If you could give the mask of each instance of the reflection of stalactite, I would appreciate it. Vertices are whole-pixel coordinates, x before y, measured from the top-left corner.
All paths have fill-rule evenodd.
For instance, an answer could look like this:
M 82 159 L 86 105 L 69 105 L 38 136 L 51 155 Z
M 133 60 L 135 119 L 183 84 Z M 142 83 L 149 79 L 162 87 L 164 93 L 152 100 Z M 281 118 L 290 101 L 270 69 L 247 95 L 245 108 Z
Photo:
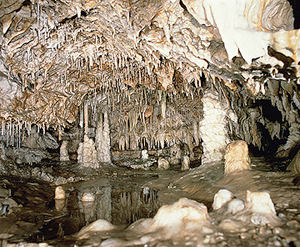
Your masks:
M 102 113 L 100 119 L 98 122 L 95 140 L 97 148 L 97 158 L 99 162 L 111 162 L 110 147 L 110 132 L 108 116 L 107 110 L 102 116 Z
M 97 219 L 104 219 L 110 222 L 112 221 L 112 200 L 111 195 L 112 191 L 111 187 L 105 187 L 100 189 L 101 195 L 96 198 L 99 198 L 98 202 L 97 211 Z M 100 194 L 99 192 L 98 194 Z
M 159 208 L 157 200 L 157 192 L 153 190 L 152 191 L 149 187 L 145 187 L 142 192 L 138 191 L 128 192 L 122 192 L 120 195 L 120 207 L 118 211 L 119 215 L 119 219 L 128 222 L 126 223 L 131 223 L 141 218 L 147 218 L 152 217 L 156 210 Z

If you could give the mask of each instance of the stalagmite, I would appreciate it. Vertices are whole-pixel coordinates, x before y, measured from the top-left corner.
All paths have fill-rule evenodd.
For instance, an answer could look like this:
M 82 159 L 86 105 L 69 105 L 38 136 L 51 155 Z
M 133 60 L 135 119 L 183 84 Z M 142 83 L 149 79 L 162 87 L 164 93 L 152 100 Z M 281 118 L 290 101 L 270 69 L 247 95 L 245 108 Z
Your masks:
M 62 186 L 57 186 L 55 190 L 55 198 L 53 199 L 58 200 L 64 199 L 66 198 L 65 193 L 65 191 Z
M 190 169 L 190 159 L 188 155 L 184 155 L 181 162 L 182 163 L 181 168 L 182 171 L 185 171 Z
M 82 129 L 84 126 L 84 112 L 83 107 L 78 108 L 80 109 L 80 114 L 79 112 L 80 116 L 79 125 Z
M 77 156 L 78 163 L 85 167 L 98 168 L 99 168 L 99 164 L 97 160 L 97 150 L 96 152 L 94 141 L 91 139 L 86 135 L 84 135 L 84 142 L 81 142 L 79 145 L 77 153 L 78 153 L 78 158 Z
M 161 170 L 168 170 L 170 168 L 170 164 L 169 163 L 166 159 L 162 158 L 159 158 L 158 161 L 158 168 L 156 169 Z
M 143 160 L 147 160 L 149 157 L 148 151 L 145 149 L 143 151 L 142 149 L 141 157 Z
M 84 131 L 86 135 L 88 134 L 89 122 L 89 114 L 88 109 L 89 109 L 88 105 L 89 106 L 87 102 L 85 102 L 84 105 L 84 111 L 83 109 L 84 113 Z
M 248 146 L 246 142 L 244 141 L 233 141 L 228 145 L 226 149 L 225 160 L 225 166 L 224 170 L 225 174 L 227 174 L 235 171 L 246 170 L 250 169 L 250 158 L 248 152 Z
M 222 207 L 233 198 L 233 195 L 229 190 L 225 189 L 221 189 L 214 195 L 214 199 L 213 204 L 212 206 L 214 210 L 217 210 L 221 208 Z
M 226 125 L 225 120 L 226 114 L 226 110 L 221 104 L 221 103 L 216 95 L 210 92 L 206 92 L 202 99 L 203 105 L 204 117 L 200 124 L 200 129 L 199 127 L 201 138 L 203 141 L 202 146 L 203 144 L 203 152 L 202 163 L 206 163 L 218 161 L 222 161 L 224 151 L 226 146 L 229 141 L 227 135 Z
M 235 198 L 231 200 L 228 204 L 227 213 L 233 214 L 237 214 L 239 212 L 243 211 L 245 208 L 245 204 L 241 199 Z
M 68 161 L 70 160 L 69 157 L 67 146 L 68 145 L 68 141 L 64 140 L 61 145 L 60 150 L 60 161 Z
M 268 192 L 252 192 L 248 190 L 247 192 L 246 199 L 246 209 L 252 212 L 251 222 L 257 225 L 263 225 L 270 224 L 274 226 L 280 225 L 281 223 L 279 218 L 277 217 L 274 205 Z
M 98 122 L 97 127 L 95 140 L 97 149 L 97 156 L 98 162 L 105 162 L 109 163 L 111 162 L 110 143 L 110 132 L 108 114 L 106 110 L 102 116 L 102 113 L 100 119 Z
M 82 202 L 94 202 L 95 200 L 95 195 L 93 193 L 87 192 L 85 193 L 84 193 L 81 199 Z

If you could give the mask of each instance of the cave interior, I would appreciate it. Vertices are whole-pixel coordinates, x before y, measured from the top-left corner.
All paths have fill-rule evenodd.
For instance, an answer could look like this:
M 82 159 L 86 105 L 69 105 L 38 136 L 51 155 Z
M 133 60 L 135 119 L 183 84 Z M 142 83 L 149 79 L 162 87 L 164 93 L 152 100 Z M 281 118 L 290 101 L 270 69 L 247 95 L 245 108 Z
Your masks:
M 258 191 L 269 190 L 277 211 L 286 216 L 286 235 L 281 235 L 281 246 L 300 246 L 300 235 L 288 240 L 300 226 L 299 178 L 300 164 L 297 154 L 300 148 L 300 6 L 296 0 L 238 0 L 225 2 L 220 0 L 31 0 L 7 0 L 0 2 L 0 134 L 1 218 L 3 225 L 0 236 L 1 241 L 9 246 L 23 242 L 41 243 L 47 239 L 49 245 L 62 246 L 70 235 L 78 233 L 72 241 L 83 246 L 102 241 L 101 246 L 174 246 L 179 241 L 179 246 L 189 245 L 186 237 L 176 242 L 173 234 L 164 238 L 151 235 L 149 241 L 129 239 L 110 243 L 99 232 L 96 237 L 78 230 L 100 218 L 116 225 L 128 225 L 142 218 L 154 217 L 148 228 L 153 230 L 158 218 L 155 214 L 161 206 L 170 204 L 183 197 L 205 204 L 211 213 L 214 194 L 221 188 L 231 188 L 235 196 L 247 200 L 245 191 L 252 189 Z M 247 143 L 252 169 L 240 175 L 244 181 L 234 174 L 224 175 L 224 156 L 229 143 L 240 140 Z M 256 241 L 252 233 L 243 238 L 233 229 L 236 238 L 227 236 L 220 242 L 235 246 Z M 62 186 L 68 196 L 68 215 L 64 210 L 65 204 L 59 205 L 54 199 L 56 186 Z M 26 221 L 31 211 L 38 203 L 44 206 L 39 212 L 38 220 Z M 31 231 L 27 232 L 17 222 L 16 217 L 21 217 L 24 225 L 29 224 Z M 43 210 L 52 211 L 48 226 Z M 82 204 L 97 201 L 98 205 L 78 206 L 77 198 Z M 261 242 L 272 241 L 270 235 L 264 233 Z M 214 244 L 214 237 L 204 237 L 206 244 Z M 274 221 L 254 225 L 268 228 Z M 229 231 L 225 226 L 220 224 L 225 233 Z M 216 234 L 214 229 L 205 236 Z M 203 242 L 196 238 L 192 244 Z M 180 203 L 193 204 L 181 199 Z M 289 227 L 292 220 L 297 226 Z M 143 229 L 140 234 L 149 234 Z

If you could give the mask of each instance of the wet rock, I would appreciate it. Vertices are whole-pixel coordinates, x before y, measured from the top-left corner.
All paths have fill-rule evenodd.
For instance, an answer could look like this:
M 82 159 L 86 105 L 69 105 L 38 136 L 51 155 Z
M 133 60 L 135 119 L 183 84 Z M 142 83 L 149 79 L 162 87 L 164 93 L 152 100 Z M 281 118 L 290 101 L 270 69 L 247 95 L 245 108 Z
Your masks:
M 288 226 L 294 229 L 300 229 L 300 223 L 298 221 L 294 220 L 290 221 L 289 221 L 285 224 Z
M 182 159 L 183 156 L 188 155 L 188 157 L 190 153 L 187 144 L 184 143 L 180 144 L 175 144 L 166 148 L 157 150 L 156 152 L 151 152 L 156 156 L 164 158 L 169 161 L 170 165 L 177 165 L 181 163 Z
M 202 145 L 198 145 L 200 146 L 195 146 L 193 149 L 193 160 L 201 160 L 202 155 L 203 153 L 203 149 Z
M 206 235 L 203 241 L 204 244 L 216 244 L 216 240 L 214 236 L 215 235 Z
M 239 199 L 235 198 L 236 199 L 232 199 L 228 204 L 227 213 L 235 214 L 244 210 L 245 209 L 245 205 L 243 201 Z
M 270 224 L 275 226 L 281 224 L 280 220 L 276 215 L 276 213 L 274 205 L 268 192 L 253 192 L 247 191 L 246 202 L 246 209 L 253 213 L 251 217 L 251 222 L 255 224 L 260 225 Z
M 12 159 L 17 163 L 19 164 L 24 163 L 39 163 L 44 159 L 50 159 L 51 157 L 51 155 L 46 151 L 38 149 L 34 150 L 35 149 L 23 148 L 10 148 L 12 147 L 8 148 L 6 153 L 8 157 Z
M 221 189 L 215 194 L 213 204 L 212 206 L 214 210 L 218 210 L 219 209 L 233 198 L 233 194 L 229 191 L 225 189 Z
M 133 169 L 144 170 L 150 170 L 150 169 L 156 162 L 156 160 L 154 159 L 149 159 L 145 160 L 139 159 L 131 159 L 133 160 L 129 160 L 123 161 L 118 163 L 119 166 L 123 166 L 128 167 Z
M 0 159 L 2 160 L 6 160 L 5 147 L 4 143 L 2 142 L 0 142 Z
M 246 229 L 241 222 L 229 219 L 226 219 L 222 221 L 221 222 L 218 226 L 222 231 L 234 233 L 239 232 L 245 232 L 246 230 Z
M 35 149 L 43 149 L 41 150 L 50 149 L 56 149 L 60 146 L 59 145 L 56 139 L 48 132 L 43 133 L 39 131 L 37 127 L 34 124 L 31 128 L 30 134 L 26 136 L 22 142 L 22 147 L 26 148 Z
M 11 195 L 11 190 L 4 188 L 1 186 L 0 187 L 0 198 L 5 198 Z

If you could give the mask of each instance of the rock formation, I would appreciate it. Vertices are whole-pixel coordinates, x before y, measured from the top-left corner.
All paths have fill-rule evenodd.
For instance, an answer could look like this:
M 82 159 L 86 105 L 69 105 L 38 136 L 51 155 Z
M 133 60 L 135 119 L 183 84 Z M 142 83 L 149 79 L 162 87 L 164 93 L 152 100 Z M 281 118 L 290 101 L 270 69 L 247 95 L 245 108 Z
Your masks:
M 36 1 L 7 0 L 0 4 L 0 21 L 1 25 L 0 40 L 0 85 L 1 101 L 0 105 L 1 133 L 0 138 L 7 146 L 20 147 L 26 145 L 26 133 L 33 127 L 44 133 L 57 131 L 57 141 L 72 127 L 84 128 L 84 133 L 95 139 L 99 162 L 110 162 L 109 147 L 118 146 L 120 150 L 160 149 L 184 142 L 191 151 L 202 142 L 204 151 L 202 163 L 220 160 L 222 151 L 229 140 L 241 139 L 261 150 L 266 150 L 274 139 L 278 140 L 270 152 L 276 153 L 280 157 L 286 157 L 299 143 L 299 122 L 300 97 L 298 92 L 299 72 L 299 30 L 293 30 L 297 6 L 285 0 L 268 1 L 254 0 L 217 1 L 199 0 L 138 2 L 85 0 L 69 0 L 58 2 L 54 0 Z M 104 142 L 100 140 L 101 133 L 109 133 Z M 217 127 L 216 131 L 209 130 L 209 125 Z M 101 124 L 103 120 L 103 132 L 99 131 Z M 215 110 L 219 116 L 211 117 Z M 270 117 L 270 108 L 275 114 Z M 189 155 L 192 163 L 194 155 Z
M 245 170 L 251 169 L 250 168 L 250 160 L 247 143 L 244 141 L 233 141 L 226 147 L 225 160 L 225 168 L 224 170 L 225 174 L 236 171 Z

